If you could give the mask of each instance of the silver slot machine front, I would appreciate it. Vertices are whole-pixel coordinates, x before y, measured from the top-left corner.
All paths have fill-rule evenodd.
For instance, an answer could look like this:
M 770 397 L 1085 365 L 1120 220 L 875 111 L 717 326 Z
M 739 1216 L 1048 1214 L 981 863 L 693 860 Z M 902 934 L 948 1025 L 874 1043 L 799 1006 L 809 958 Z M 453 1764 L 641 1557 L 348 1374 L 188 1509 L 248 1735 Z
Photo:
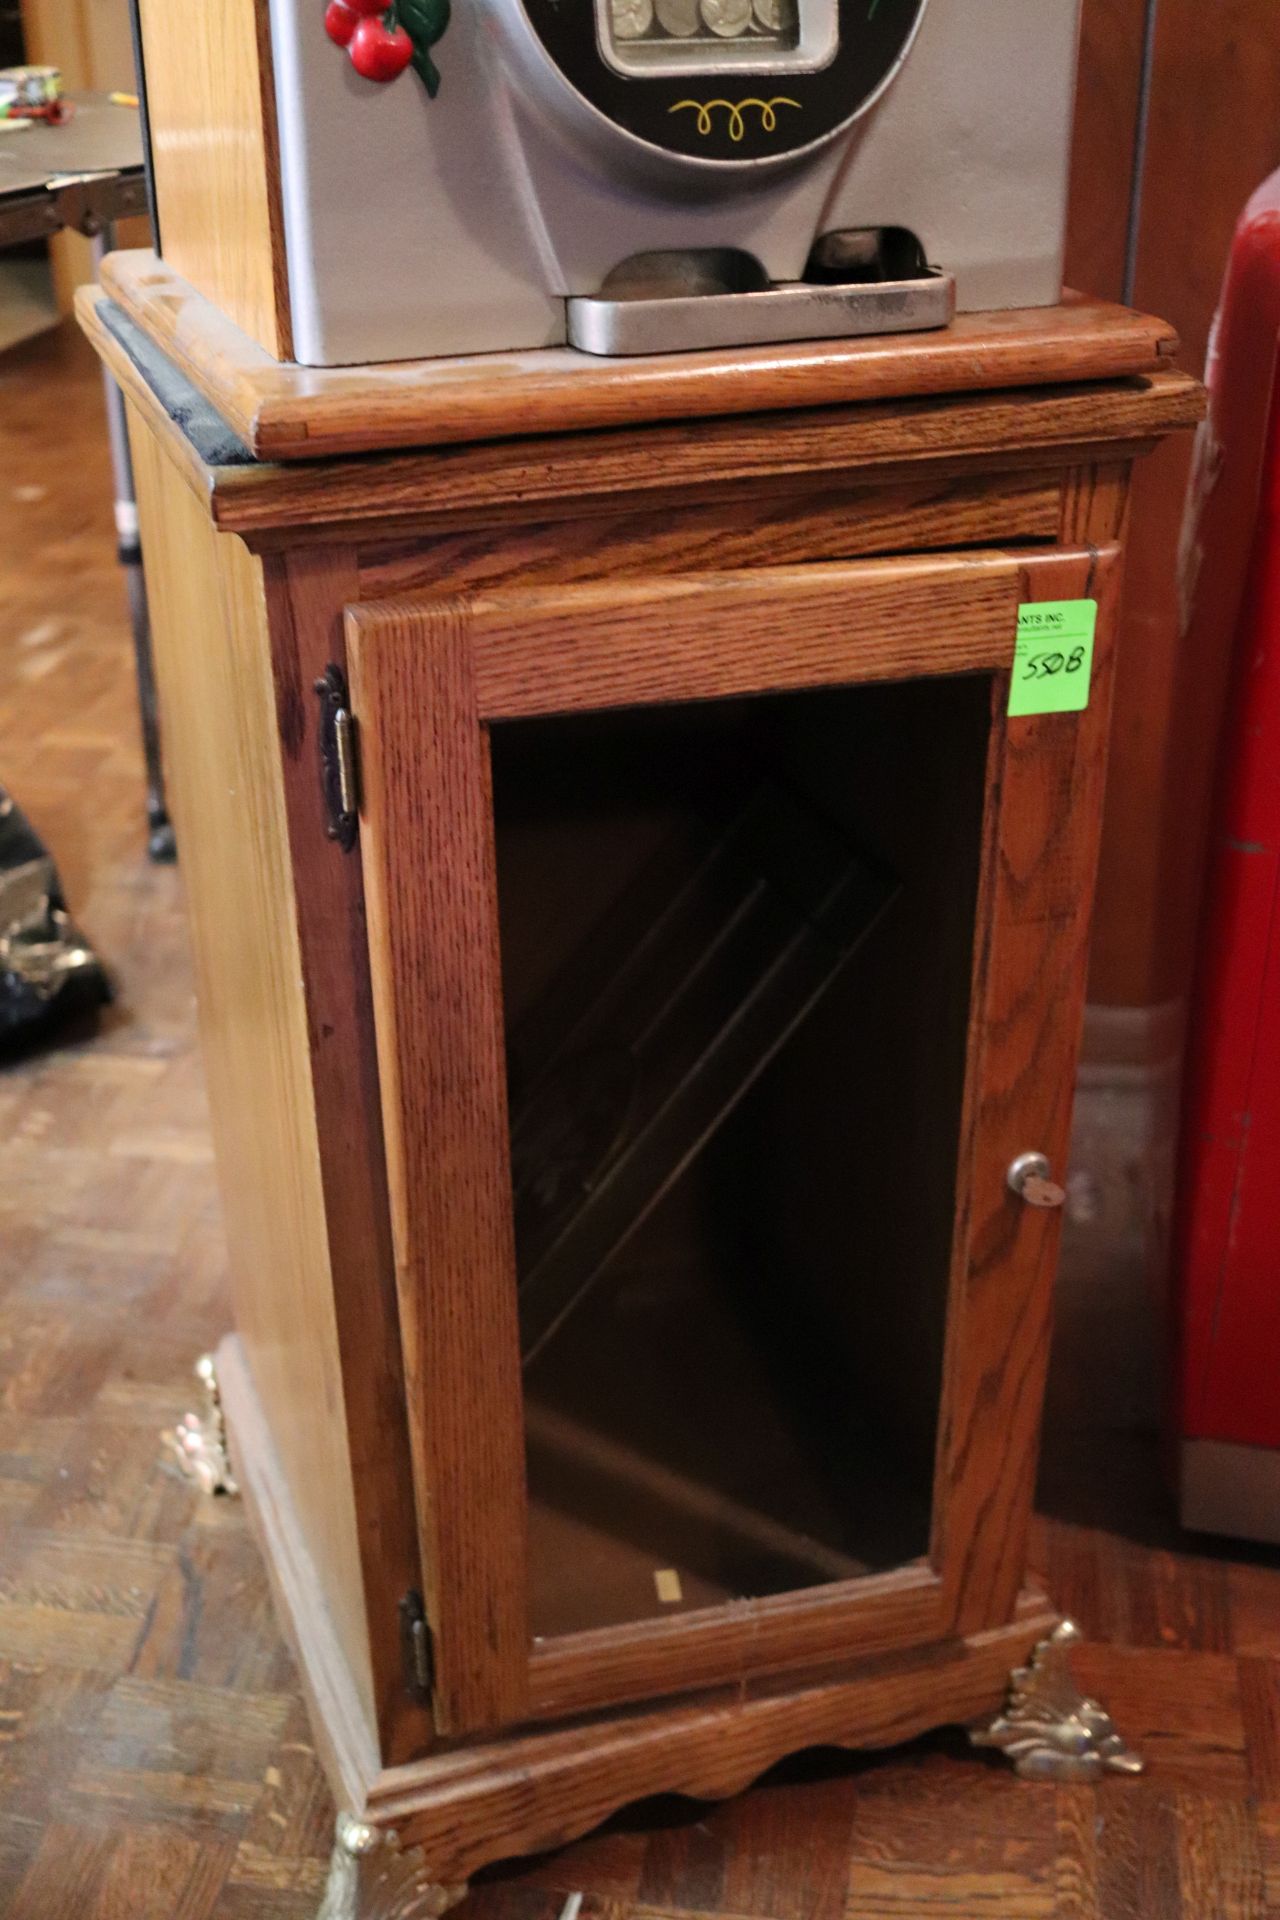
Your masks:
M 956 310 L 1043 305 L 1058 299 L 1079 0 L 450 0 L 412 0 L 436 11 L 427 88 L 410 73 L 383 87 L 358 77 L 325 45 L 313 0 L 270 0 L 295 352 L 312 365 L 567 343 L 592 354 L 627 355 L 945 327 Z

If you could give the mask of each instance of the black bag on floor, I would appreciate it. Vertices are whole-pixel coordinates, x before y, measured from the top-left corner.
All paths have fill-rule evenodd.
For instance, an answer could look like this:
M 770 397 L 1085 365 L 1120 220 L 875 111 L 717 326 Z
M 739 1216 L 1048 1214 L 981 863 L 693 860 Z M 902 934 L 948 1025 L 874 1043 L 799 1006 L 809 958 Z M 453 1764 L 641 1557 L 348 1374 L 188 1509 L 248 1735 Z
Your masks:
M 111 1000 L 111 986 L 103 967 L 68 916 L 55 864 L 13 799 L 0 788 L 0 1057 L 25 1051 L 78 1014 Z

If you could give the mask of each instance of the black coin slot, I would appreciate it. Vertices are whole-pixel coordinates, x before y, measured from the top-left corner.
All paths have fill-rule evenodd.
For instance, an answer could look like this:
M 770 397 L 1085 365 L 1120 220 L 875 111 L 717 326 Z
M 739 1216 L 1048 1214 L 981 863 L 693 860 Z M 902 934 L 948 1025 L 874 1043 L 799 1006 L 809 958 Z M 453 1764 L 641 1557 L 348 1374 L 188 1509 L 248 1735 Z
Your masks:
M 760 291 L 770 284 L 758 260 L 745 250 L 722 248 L 645 251 L 628 257 L 613 267 L 600 284 L 599 297 L 614 300 L 666 299 Z
M 852 230 L 836 230 L 820 236 L 810 253 L 803 278 L 809 283 L 828 285 L 871 284 L 926 278 L 930 270 L 921 242 L 913 232 L 901 226 Z

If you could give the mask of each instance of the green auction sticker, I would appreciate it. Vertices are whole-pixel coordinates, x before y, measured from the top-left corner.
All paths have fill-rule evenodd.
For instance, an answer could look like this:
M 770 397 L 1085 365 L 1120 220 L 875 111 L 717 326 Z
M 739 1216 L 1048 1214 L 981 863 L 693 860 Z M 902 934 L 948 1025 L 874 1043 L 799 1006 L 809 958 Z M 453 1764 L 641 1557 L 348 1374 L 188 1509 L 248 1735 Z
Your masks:
M 1088 707 L 1097 613 L 1096 599 L 1028 603 L 1020 606 L 1008 708 L 1010 717 L 1078 711 Z

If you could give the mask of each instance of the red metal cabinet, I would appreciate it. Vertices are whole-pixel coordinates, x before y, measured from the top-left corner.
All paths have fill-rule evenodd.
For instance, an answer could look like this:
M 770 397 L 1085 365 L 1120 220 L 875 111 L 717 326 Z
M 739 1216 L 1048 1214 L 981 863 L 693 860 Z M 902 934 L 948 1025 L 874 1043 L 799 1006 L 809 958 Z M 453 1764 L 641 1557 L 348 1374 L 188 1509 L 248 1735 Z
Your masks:
M 1192 593 L 1190 622 L 1233 654 L 1190 1031 L 1179 1186 L 1177 1254 L 1177 1398 L 1182 1517 L 1192 1527 L 1280 1540 L 1280 897 L 1280 387 L 1275 379 L 1280 321 L 1280 177 L 1278 173 L 1253 197 L 1237 229 L 1210 359 L 1211 412 L 1201 434 L 1183 560 Z

